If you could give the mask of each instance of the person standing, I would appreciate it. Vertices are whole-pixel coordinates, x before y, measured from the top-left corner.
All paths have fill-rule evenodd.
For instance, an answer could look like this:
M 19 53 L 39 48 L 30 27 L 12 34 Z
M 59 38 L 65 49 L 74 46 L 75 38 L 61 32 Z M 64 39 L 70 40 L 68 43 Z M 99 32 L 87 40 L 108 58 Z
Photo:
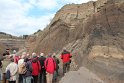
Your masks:
M 22 58 L 18 60 L 18 67 L 19 67 L 24 63 L 24 59 L 26 56 L 26 52 L 23 52 L 21 57 Z M 22 74 L 19 74 L 19 76 L 18 83 L 23 83 L 23 81 Z
M 3 74 L 2 71 L 2 65 L 3 67 L 2 62 L 0 59 L 0 83 L 1 83 Z
M 17 77 L 18 65 L 15 63 L 13 58 L 11 58 L 11 62 L 6 68 L 6 74 L 8 70 L 9 72 L 10 70 L 10 78 L 6 80 L 10 81 L 8 82 L 11 83 L 16 83 L 17 78 L 16 80 Z
M 55 61 L 56 65 L 56 71 L 54 72 L 53 81 L 56 81 L 57 80 L 57 76 L 59 76 L 59 71 L 58 73 L 59 68 L 59 64 L 60 62 L 58 58 L 56 57 L 56 53 L 53 53 L 53 57 Z
M 32 75 L 32 69 L 31 60 L 30 62 L 28 58 L 25 58 L 24 60 L 26 68 L 26 70 L 27 70 L 25 74 L 22 75 L 23 79 L 23 83 L 32 83 L 33 78 Z
M 3 56 L 7 56 L 10 55 L 10 49 L 6 49 L 5 53 L 3 53 Z
M 8 81 L 8 79 L 7 81 L 5 75 L 6 77 L 6 71 L 5 71 L 7 66 L 9 65 L 11 61 L 10 62 L 10 57 L 9 56 L 11 55 L 6 55 L 4 60 L 2 62 L 3 67 L 2 65 L 2 71 L 3 75 L 2 77 L 4 77 L 2 79 L 3 83 L 7 83 Z M 4 58 L 4 57 L 3 56 L 3 58 Z
M 47 77 L 47 83 L 52 83 L 53 77 L 53 75 L 56 69 L 56 65 L 55 61 L 52 57 L 52 54 L 49 54 L 47 59 L 45 61 L 45 66 Z
M 36 55 L 33 55 L 32 62 L 32 74 L 34 81 L 34 83 L 37 83 L 38 81 L 38 75 L 40 74 L 41 70 L 40 62 L 39 61 Z
M 69 52 L 65 49 L 64 49 L 61 55 L 61 57 L 63 64 L 63 75 L 68 71 L 70 70 L 70 66 L 71 60 L 70 58 L 72 57 L 70 53 L 71 52 Z
M 44 53 L 41 53 L 39 58 L 40 66 L 41 64 L 41 69 L 42 71 L 40 73 L 40 83 L 46 83 L 46 72 L 44 64 L 44 62 L 46 59 L 44 55 Z

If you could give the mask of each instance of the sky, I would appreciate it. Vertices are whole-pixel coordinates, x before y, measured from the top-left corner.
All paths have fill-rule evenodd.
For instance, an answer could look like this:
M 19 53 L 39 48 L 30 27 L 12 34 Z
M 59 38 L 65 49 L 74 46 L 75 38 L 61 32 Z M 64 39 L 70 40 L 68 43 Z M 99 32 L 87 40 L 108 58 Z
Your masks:
M 0 32 L 4 32 L 17 36 L 28 35 L 32 34 L 40 29 L 41 30 L 43 30 L 50 22 L 50 21 L 54 16 L 59 9 L 64 6 L 64 5 L 73 3 L 78 4 L 85 3 L 89 1 L 91 1 L 91 0 L 0 0 Z M 93 0 L 92 1 L 96 1 L 97 0 Z

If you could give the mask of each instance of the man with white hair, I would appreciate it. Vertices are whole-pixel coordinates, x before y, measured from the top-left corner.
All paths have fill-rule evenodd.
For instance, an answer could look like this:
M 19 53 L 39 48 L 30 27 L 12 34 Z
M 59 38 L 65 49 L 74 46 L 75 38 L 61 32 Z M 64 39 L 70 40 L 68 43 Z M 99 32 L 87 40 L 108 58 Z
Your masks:
M 34 83 L 37 83 L 38 81 L 38 75 L 40 74 L 41 70 L 41 68 L 40 63 L 36 54 L 37 53 L 32 53 L 32 61 L 31 59 L 32 63 L 32 74 L 34 81 Z
M 46 71 L 44 66 L 44 62 L 46 58 L 45 59 L 44 53 L 41 53 L 39 59 L 41 67 L 42 72 L 41 70 L 40 75 L 40 83 L 46 83 Z
M 32 53 L 32 58 L 35 56 L 37 56 L 35 52 Z

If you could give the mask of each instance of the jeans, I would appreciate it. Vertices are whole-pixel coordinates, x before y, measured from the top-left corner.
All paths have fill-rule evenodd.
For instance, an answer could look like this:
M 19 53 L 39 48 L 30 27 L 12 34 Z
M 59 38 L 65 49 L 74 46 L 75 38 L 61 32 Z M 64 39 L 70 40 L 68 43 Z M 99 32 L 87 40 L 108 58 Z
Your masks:
M 40 83 L 46 83 L 46 71 L 44 69 L 40 74 Z
M 33 77 L 31 76 L 27 76 L 29 77 L 24 77 L 23 79 L 23 83 L 32 83 Z

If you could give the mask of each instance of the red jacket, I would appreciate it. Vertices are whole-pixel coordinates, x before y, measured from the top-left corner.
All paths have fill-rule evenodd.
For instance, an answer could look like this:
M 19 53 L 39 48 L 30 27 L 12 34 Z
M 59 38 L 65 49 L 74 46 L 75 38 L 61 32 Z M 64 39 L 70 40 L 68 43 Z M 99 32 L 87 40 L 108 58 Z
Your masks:
M 17 65 L 20 58 L 18 57 L 20 56 L 15 56 L 14 59 L 14 61 Z
M 41 70 L 40 62 L 37 60 L 32 60 L 32 75 L 36 76 L 39 75 L 39 74 Z
M 46 72 L 51 73 L 49 74 L 53 74 L 56 69 L 56 65 L 55 61 L 52 57 L 48 57 L 45 61 L 45 63 L 44 64 L 46 65 L 44 65 L 46 70 Z
M 66 53 L 68 54 L 61 54 L 61 58 L 63 62 L 64 63 L 69 62 L 71 57 L 70 53 Z

